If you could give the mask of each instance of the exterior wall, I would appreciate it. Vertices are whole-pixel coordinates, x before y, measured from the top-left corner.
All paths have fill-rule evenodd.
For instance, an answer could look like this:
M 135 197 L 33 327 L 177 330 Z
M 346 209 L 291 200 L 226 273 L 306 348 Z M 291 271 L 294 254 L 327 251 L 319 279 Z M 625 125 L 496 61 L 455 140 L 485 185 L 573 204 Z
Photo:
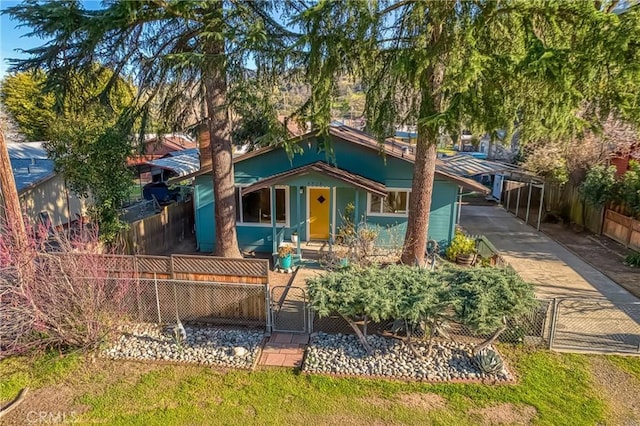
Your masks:
M 82 215 L 86 214 L 87 204 L 87 200 L 78 196 L 71 191 L 68 191 L 69 197 L 69 204 L 67 207 L 67 190 L 64 180 L 61 176 L 56 175 L 52 178 L 44 181 L 30 188 L 23 190 L 19 196 L 23 211 L 32 223 L 38 223 L 40 212 L 45 211 L 49 213 L 54 226 L 65 225 L 72 221 L 77 219 L 76 213 Z
M 411 164 L 395 157 L 384 157 L 367 148 L 335 139 L 332 144 L 336 166 L 351 172 L 385 184 L 388 188 L 411 189 L 413 169 Z M 335 232 L 339 230 L 347 203 L 355 202 L 356 190 L 347 184 L 322 175 L 312 174 L 296 177 L 286 182 L 290 186 L 289 197 L 289 226 L 285 231 L 285 239 L 289 239 L 292 232 L 296 230 L 296 224 L 300 224 L 299 238 L 306 240 L 306 208 L 307 186 L 334 186 L 336 196 L 334 208 L 335 216 Z M 274 150 L 234 164 L 236 185 L 248 185 L 262 178 L 318 161 L 332 162 L 315 140 L 308 144 L 304 141 L 300 146 L 304 152 L 289 159 L 283 150 Z M 458 188 L 455 183 L 444 180 L 436 180 L 434 187 L 429 233 L 429 238 L 437 240 L 442 246 L 446 246 L 453 236 L 455 228 L 456 206 Z M 210 175 L 203 175 L 196 178 L 195 187 L 195 210 L 196 234 L 200 251 L 213 251 L 215 238 L 213 207 L 212 181 Z M 379 245 L 401 245 L 406 231 L 406 217 L 367 216 L 367 192 L 358 189 L 358 210 L 354 215 L 357 223 L 365 222 L 379 229 Z M 237 225 L 239 244 L 243 250 L 271 252 L 273 235 L 271 226 L 248 225 Z M 299 194 L 300 201 L 300 217 L 298 217 L 297 198 Z

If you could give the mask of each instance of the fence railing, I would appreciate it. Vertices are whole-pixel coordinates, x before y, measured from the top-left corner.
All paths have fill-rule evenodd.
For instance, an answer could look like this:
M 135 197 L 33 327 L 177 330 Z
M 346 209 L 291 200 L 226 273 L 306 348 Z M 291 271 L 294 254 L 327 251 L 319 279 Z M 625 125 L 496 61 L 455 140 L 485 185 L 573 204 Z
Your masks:
M 554 300 L 550 347 L 557 350 L 604 353 L 611 352 L 640 354 L 640 302 L 615 302 L 602 298 L 560 298 Z
M 178 318 L 183 323 L 194 322 L 212 324 L 266 327 L 268 316 L 266 300 L 268 296 L 268 285 L 263 285 L 159 279 L 138 279 L 127 281 L 124 305 L 130 321 L 147 322 L 162 324 L 176 323 Z
M 148 278 L 237 283 L 256 284 L 267 284 L 269 280 L 269 261 L 265 259 L 233 259 L 210 256 L 186 255 L 156 256 L 136 255 L 114 255 L 83 253 L 64 253 L 57 256 L 73 256 L 77 257 L 69 264 L 90 265 L 101 276 L 111 276 L 125 278 Z

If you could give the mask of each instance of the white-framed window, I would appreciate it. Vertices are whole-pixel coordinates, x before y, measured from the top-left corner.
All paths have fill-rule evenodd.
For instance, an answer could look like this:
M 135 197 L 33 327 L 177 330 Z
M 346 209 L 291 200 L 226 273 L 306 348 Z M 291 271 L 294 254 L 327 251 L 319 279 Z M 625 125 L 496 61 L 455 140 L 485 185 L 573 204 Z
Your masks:
M 367 214 L 374 216 L 408 216 L 410 193 L 412 192 L 407 189 L 393 189 L 387 192 L 387 197 L 384 198 L 375 194 L 368 193 Z
M 262 226 L 271 226 L 271 192 L 270 188 L 265 188 L 245 194 L 242 193 L 242 187 L 235 187 L 236 211 L 236 221 L 239 225 Z M 288 226 L 289 198 L 289 187 L 276 187 L 275 191 L 276 217 L 276 224 Z

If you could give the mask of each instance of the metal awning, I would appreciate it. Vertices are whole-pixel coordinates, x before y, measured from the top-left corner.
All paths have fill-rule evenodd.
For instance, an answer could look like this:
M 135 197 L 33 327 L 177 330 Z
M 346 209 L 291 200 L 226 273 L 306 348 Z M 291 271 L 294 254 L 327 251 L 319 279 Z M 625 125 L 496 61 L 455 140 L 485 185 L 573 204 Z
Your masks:
M 242 189 L 243 195 L 255 191 L 285 182 L 292 177 L 302 176 L 316 172 L 346 183 L 352 186 L 383 197 L 387 197 L 387 191 L 385 185 L 362 176 L 338 168 L 321 161 L 296 168 L 264 178 Z
M 456 175 L 468 177 L 486 174 L 494 174 L 517 170 L 517 166 L 509 164 L 486 160 L 476 158 L 470 155 L 463 154 L 459 154 L 451 157 L 442 158 L 440 162 L 442 170 Z
M 189 149 L 187 150 L 170 153 L 170 156 L 155 160 L 145 162 L 145 165 L 149 166 L 149 168 L 159 168 L 171 171 L 181 177 L 186 176 L 199 170 L 200 167 L 199 154 L 197 149 Z

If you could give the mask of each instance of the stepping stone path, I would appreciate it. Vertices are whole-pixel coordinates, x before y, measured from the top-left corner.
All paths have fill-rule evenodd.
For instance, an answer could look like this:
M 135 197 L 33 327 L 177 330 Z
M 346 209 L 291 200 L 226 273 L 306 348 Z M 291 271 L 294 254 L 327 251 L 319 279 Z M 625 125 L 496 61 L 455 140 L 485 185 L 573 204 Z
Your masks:
M 301 367 L 306 345 L 309 343 L 309 334 L 273 333 L 263 347 L 259 365 L 266 366 L 293 367 Z

